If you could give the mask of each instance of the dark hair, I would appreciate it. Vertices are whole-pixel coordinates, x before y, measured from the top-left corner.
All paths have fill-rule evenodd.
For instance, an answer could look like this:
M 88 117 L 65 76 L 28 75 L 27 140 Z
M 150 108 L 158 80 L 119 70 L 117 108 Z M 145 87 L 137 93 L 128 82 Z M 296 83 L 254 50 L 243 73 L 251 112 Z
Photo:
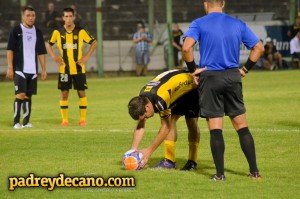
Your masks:
M 23 14 L 26 10 L 31 11 L 36 11 L 30 6 L 26 6 L 22 7 L 22 12 Z
M 145 107 L 149 101 L 147 97 L 143 96 L 136 96 L 129 101 L 128 106 L 128 111 L 130 115 L 134 120 L 138 120 L 140 116 L 144 115 L 146 111 L 146 109 Z
M 65 12 L 72 12 L 73 16 L 75 12 L 73 8 L 69 7 L 66 8 L 64 8 L 62 14 L 64 15 Z
M 207 2 L 216 4 L 217 3 L 222 3 L 226 1 L 224 0 L 203 0 L 203 2 Z

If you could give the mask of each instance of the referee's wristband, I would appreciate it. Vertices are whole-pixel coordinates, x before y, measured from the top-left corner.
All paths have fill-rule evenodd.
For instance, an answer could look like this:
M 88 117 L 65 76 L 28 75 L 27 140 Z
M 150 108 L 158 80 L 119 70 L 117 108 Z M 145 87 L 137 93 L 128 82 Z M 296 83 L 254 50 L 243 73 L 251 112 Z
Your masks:
M 193 73 L 196 69 L 197 67 L 195 61 L 194 63 L 194 59 L 192 62 L 186 62 L 187 67 L 190 73 Z
M 246 63 L 245 62 L 243 69 L 245 67 L 247 71 L 247 72 L 257 63 L 252 61 L 251 61 L 249 57 Z

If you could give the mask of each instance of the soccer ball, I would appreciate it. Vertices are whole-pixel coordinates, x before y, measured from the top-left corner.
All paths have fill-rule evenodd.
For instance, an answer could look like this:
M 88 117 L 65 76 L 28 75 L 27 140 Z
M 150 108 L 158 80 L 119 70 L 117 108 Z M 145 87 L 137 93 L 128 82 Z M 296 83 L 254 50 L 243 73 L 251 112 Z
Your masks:
M 141 163 L 142 156 L 143 156 L 141 152 L 137 151 L 138 150 L 131 149 L 124 154 L 122 162 L 123 162 L 123 167 L 124 165 L 125 170 L 140 170 L 142 161 Z

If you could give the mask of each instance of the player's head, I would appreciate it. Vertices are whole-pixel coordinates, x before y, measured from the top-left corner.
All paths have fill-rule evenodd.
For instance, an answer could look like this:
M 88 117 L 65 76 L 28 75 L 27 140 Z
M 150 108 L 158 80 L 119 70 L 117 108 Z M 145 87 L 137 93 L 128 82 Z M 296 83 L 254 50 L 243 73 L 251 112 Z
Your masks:
M 74 24 L 75 18 L 75 14 L 74 9 L 73 9 L 69 7 L 64 9 L 63 10 L 63 15 L 62 17 L 64 22 L 66 26 L 70 26 Z
M 212 11 L 222 11 L 225 5 L 225 0 L 203 0 L 204 4 L 204 9 L 206 13 L 208 13 Z
M 23 7 L 22 11 L 22 15 L 23 23 L 25 26 L 32 27 L 34 25 L 36 17 L 35 12 L 35 10 L 33 8 L 29 6 L 24 6 L 26 7 Z
M 152 104 L 147 97 L 143 96 L 137 96 L 133 98 L 132 98 L 128 104 L 128 111 L 131 117 L 135 120 L 142 120 L 147 119 L 153 116 L 154 114 L 154 109 Z

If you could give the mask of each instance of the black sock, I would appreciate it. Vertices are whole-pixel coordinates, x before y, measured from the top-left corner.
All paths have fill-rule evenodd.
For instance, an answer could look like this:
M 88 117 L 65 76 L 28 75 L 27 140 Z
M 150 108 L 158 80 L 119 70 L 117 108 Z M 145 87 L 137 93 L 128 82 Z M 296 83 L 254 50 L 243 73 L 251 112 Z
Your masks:
M 210 143 L 212 155 L 213 157 L 217 172 L 217 176 L 224 175 L 224 158 L 225 146 L 223 137 L 221 129 L 212 129 L 214 130 L 210 130 Z
M 27 99 L 24 99 L 23 106 L 23 115 L 24 113 L 23 125 L 25 125 L 29 123 L 31 112 L 31 98 Z
M 245 156 L 246 156 L 250 168 L 250 172 L 258 172 L 258 170 L 256 162 L 255 146 L 253 138 L 248 128 L 249 127 L 246 127 L 239 129 L 237 132 L 239 136 L 240 144 Z
M 21 107 L 22 109 L 23 100 L 21 99 L 15 98 L 14 103 L 14 125 L 17 123 L 21 122 L 20 121 Z

